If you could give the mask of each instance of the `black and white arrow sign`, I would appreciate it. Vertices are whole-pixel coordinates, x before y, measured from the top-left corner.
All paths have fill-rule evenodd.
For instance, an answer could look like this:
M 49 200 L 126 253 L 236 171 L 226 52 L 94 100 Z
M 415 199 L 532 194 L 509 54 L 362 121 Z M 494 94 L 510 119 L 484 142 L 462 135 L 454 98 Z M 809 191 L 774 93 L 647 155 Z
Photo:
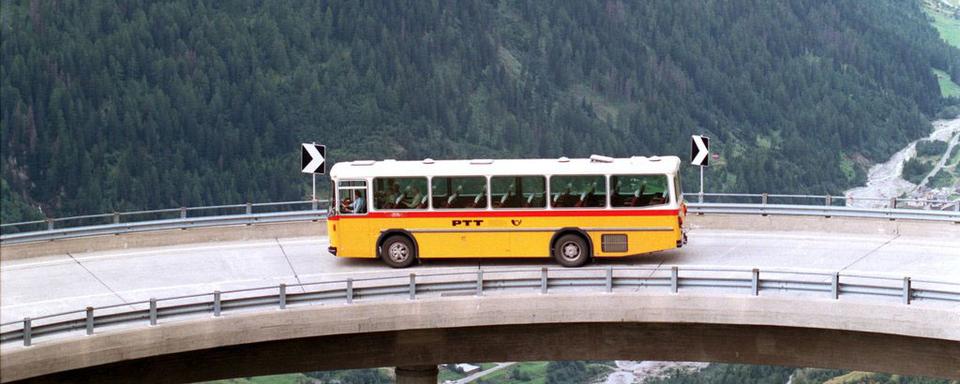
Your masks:
M 692 135 L 691 148 L 691 165 L 708 166 L 709 160 L 709 138 L 704 136 L 696 135 Z
M 303 143 L 301 149 L 301 173 L 320 174 L 325 174 L 325 146 L 312 143 Z

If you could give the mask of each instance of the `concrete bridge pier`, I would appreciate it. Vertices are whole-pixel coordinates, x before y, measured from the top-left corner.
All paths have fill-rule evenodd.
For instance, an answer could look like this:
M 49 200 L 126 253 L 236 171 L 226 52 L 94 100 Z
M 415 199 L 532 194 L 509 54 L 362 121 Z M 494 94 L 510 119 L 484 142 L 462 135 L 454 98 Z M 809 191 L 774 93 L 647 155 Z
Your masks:
M 396 383 L 399 384 L 437 384 L 439 371 L 437 365 L 422 365 L 418 366 L 395 367 Z

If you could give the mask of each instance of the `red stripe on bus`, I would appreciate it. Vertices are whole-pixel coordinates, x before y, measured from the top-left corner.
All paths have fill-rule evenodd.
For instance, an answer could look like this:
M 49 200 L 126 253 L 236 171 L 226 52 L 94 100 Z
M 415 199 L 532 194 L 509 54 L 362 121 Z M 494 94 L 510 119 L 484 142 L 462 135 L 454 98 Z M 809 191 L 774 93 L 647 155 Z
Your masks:
M 395 211 L 387 212 L 373 212 L 363 215 L 341 215 L 329 218 L 329 220 L 361 218 L 439 218 L 462 217 L 551 217 L 574 216 L 676 216 L 680 213 L 678 209 L 671 210 L 553 210 L 531 211 L 432 211 L 424 212 L 420 211 L 404 212 Z

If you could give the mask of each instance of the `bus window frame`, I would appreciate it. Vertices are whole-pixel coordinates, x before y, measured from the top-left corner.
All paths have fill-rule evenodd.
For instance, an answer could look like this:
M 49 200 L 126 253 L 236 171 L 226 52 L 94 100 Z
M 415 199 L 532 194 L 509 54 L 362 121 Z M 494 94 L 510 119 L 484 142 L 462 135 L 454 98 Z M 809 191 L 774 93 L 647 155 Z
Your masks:
M 376 179 L 380 178 L 385 179 L 400 179 L 423 178 L 427 179 L 425 195 L 427 198 L 427 205 L 425 208 L 395 209 L 380 209 L 374 208 L 374 212 L 387 212 L 391 213 L 396 212 L 416 212 L 433 211 L 431 184 L 433 176 L 422 176 L 418 175 L 416 176 L 378 176 L 370 177 L 370 182 L 369 183 L 371 190 L 375 184 Z M 369 206 L 373 208 L 373 205 Z
M 547 205 L 551 209 L 569 210 L 600 209 L 606 209 L 610 208 L 609 179 L 610 174 L 556 174 L 548 176 L 547 184 L 547 193 L 551 195 L 546 196 L 548 200 Z M 604 177 L 605 198 L 605 202 L 603 206 L 595 207 L 597 206 L 585 207 L 559 207 L 553 206 L 553 201 L 551 183 L 553 177 L 579 177 L 577 176 L 584 177 L 582 176 L 591 177 Z
M 484 211 L 491 209 L 491 197 L 490 190 L 491 184 L 490 175 L 480 175 L 474 174 L 472 175 L 436 175 L 428 177 L 428 183 L 429 195 L 428 199 L 429 203 L 428 209 L 432 211 L 449 212 Z M 485 185 L 484 189 L 486 196 L 486 206 L 483 208 L 437 208 L 433 206 L 433 201 L 434 197 L 432 193 L 433 189 L 433 178 L 483 178 L 485 181 Z
M 489 206 L 492 210 L 499 211 L 522 210 L 530 211 L 531 210 L 546 210 L 551 209 L 549 201 L 550 200 L 549 185 L 549 175 L 541 174 L 512 174 L 510 175 L 490 175 L 488 178 L 488 188 L 489 192 L 488 195 L 491 200 L 491 204 Z M 492 205 L 492 200 L 493 196 L 492 189 L 492 177 L 539 177 L 543 178 L 544 184 L 544 206 L 542 207 L 493 208 Z
M 629 174 L 608 174 L 608 186 L 612 181 L 612 177 L 617 176 L 663 176 L 667 179 L 666 191 L 669 196 L 664 203 L 654 205 L 650 205 L 638 207 L 630 206 L 626 207 L 622 206 L 612 206 L 612 196 L 608 193 L 608 208 L 616 210 L 626 210 L 649 209 L 665 206 L 669 206 L 674 204 L 674 194 L 670 191 L 674 188 L 671 185 L 671 178 L 672 174 L 668 173 L 633 173 Z

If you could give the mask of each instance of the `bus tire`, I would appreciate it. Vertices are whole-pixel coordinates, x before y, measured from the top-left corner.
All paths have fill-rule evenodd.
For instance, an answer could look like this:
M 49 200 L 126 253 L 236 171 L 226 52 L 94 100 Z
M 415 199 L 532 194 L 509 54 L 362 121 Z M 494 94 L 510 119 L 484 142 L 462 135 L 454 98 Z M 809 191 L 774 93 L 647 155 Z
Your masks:
M 412 242 L 408 237 L 401 235 L 393 235 L 384 240 L 381 247 L 381 257 L 386 264 L 394 268 L 405 268 L 410 266 L 416 261 L 417 257 L 416 250 Z
M 587 263 L 591 257 L 591 251 L 589 245 L 582 236 L 570 233 L 561 236 L 557 239 L 553 248 L 553 256 L 559 264 L 565 267 L 579 267 Z

